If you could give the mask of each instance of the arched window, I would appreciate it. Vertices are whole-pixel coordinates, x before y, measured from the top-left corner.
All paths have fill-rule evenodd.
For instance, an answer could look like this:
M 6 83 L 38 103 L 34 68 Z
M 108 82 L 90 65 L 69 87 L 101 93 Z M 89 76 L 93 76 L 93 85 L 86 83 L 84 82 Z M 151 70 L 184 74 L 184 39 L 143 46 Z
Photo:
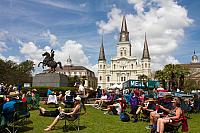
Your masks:
M 103 69 L 105 69 L 105 65 L 104 64 Z
M 100 82 L 102 79 L 101 75 L 99 78 Z
M 115 70 L 116 66 L 114 63 L 114 68 Z
M 102 65 L 100 65 L 100 69 L 102 69 Z
M 131 68 L 133 69 L 133 64 L 131 64 Z
M 110 82 L 110 77 L 107 77 L 107 82 Z
M 126 77 L 124 77 L 124 81 L 126 81 Z
M 121 55 L 122 57 L 123 55 L 123 51 L 122 49 L 120 53 Z
M 123 81 L 123 77 L 121 77 L 121 81 Z
M 126 56 L 126 50 L 124 50 L 124 56 Z

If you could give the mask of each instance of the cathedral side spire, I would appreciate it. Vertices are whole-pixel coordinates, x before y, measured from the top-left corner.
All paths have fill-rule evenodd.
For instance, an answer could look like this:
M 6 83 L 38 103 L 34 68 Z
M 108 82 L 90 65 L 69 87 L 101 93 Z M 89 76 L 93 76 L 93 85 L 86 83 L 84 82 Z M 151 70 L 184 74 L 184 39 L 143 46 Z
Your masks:
M 121 42 L 125 41 L 129 41 L 129 33 L 127 29 L 126 19 L 124 15 L 123 18 L 121 28 L 120 37 L 119 41 Z
M 142 60 L 145 59 L 151 59 L 150 56 L 149 52 L 148 47 L 146 36 L 146 32 L 145 34 L 145 38 L 144 45 L 143 53 Z
M 98 61 L 102 60 L 106 60 L 104 51 L 103 40 L 103 34 L 102 36 L 102 41 L 100 49 L 99 57 Z

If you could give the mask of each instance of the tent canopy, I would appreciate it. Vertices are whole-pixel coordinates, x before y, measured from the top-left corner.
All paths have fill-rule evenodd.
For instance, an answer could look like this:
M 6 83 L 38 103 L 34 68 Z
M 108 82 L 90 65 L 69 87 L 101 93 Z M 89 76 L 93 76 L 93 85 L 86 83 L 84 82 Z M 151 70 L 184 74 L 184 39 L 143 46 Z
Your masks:
M 119 84 L 115 83 L 115 84 L 109 87 L 109 88 L 116 89 L 116 88 L 121 89 L 122 88 L 122 84 Z

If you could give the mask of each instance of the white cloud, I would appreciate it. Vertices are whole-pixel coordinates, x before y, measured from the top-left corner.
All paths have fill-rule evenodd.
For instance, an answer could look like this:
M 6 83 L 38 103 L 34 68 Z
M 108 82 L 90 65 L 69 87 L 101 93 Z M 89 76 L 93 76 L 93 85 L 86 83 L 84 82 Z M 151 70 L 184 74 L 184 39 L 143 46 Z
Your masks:
M 48 29 L 46 33 L 45 31 L 41 36 L 47 38 L 49 41 L 51 46 L 55 46 L 57 43 L 58 39 L 57 39 L 56 35 L 52 34 Z
M 180 62 L 172 56 L 168 55 L 162 55 L 158 56 L 153 56 L 151 57 L 153 61 L 152 64 L 152 70 L 155 71 L 159 69 L 163 69 L 164 65 L 163 67 L 163 64 L 179 64 Z
M 80 3 L 80 7 L 86 7 L 86 3 L 82 3 L 81 5 Z
M 0 52 L 6 51 L 5 50 L 9 47 L 7 47 L 5 42 L 0 41 Z
M 83 48 L 81 44 L 77 42 L 72 40 L 69 40 L 67 41 L 62 45 L 61 50 L 56 50 L 55 52 L 56 56 L 55 57 L 59 59 L 63 62 L 66 63 L 66 61 L 70 54 L 70 58 L 72 59 L 72 63 L 77 65 L 81 65 L 86 66 L 84 65 L 89 65 L 89 60 L 87 56 L 85 54 L 83 50 Z
M 110 33 L 116 30 L 120 31 L 123 15 L 125 15 L 132 45 L 132 49 L 133 54 L 139 58 L 141 58 L 142 54 L 144 39 L 144 35 L 146 31 L 149 49 L 153 64 L 158 59 L 161 66 L 162 66 L 171 61 L 178 61 L 173 57 L 169 56 L 178 46 L 180 41 L 184 36 L 184 29 L 192 24 L 193 20 L 188 17 L 188 12 L 183 6 L 179 5 L 173 0 L 128 0 L 128 4 L 133 4 L 134 10 L 135 8 L 136 13 L 123 14 L 121 10 L 114 6 L 108 14 L 108 21 L 106 22 L 101 20 L 96 23 L 99 27 L 98 32 L 104 31 L 104 33 Z M 156 64 L 152 66 L 156 68 Z
M 1 54 L 0 55 L 0 59 L 5 60 L 10 60 L 14 62 L 18 63 L 22 62 L 20 58 L 17 56 L 10 56 L 6 57 Z

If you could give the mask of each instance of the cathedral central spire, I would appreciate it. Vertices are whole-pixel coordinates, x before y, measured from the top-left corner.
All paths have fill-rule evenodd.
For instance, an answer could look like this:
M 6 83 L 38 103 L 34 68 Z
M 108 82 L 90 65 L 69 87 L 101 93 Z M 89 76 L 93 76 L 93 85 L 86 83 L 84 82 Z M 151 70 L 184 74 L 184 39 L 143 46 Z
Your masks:
M 119 40 L 120 42 L 129 41 L 129 33 L 127 29 L 126 19 L 124 15 L 123 18 L 121 27 L 120 38 Z
M 144 46 L 142 59 L 150 59 L 150 57 L 148 47 L 146 36 L 146 32 L 145 35 L 145 37 Z
M 104 51 L 103 40 L 103 34 L 102 37 L 102 43 L 100 48 L 99 59 L 98 58 L 99 62 L 101 60 L 106 60 Z

